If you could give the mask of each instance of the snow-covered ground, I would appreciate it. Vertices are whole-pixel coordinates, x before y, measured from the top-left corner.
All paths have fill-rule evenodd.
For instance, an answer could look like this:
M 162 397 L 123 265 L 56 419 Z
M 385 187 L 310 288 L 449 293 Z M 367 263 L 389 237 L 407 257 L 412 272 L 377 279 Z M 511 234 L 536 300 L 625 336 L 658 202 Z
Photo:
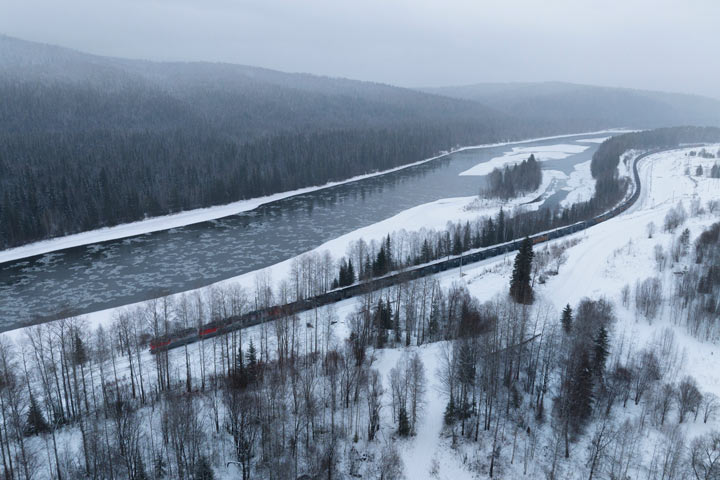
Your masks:
M 425 372 L 428 382 L 424 407 L 420 423 L 417 427 L 415 436 L 407 440 L 400 440 L 399 450 L 403 460 L 406 479 L 418 479 L 429 478 L 434 462 L 440 479 L 450 479 L 473 478 L 472 472 L 454 455 L 449 455 L 442 441 L 440 441 L 443 428 L 443 415 L 447 402 L 442 390 L 437 371 L 440 367 L 442 352 L 446 342 L 438 342 L 431 344 L 405 349 L 386 349 L 379 352 L 378 359 L 373 365 L 382 375 L 386 392 L 390 390 L 388 375 L 405 351 L 417 352 L 422 360 L 425 368 Z
M 634 313 L 621 307 L 620 292 L 624 285 L 634 286 L 635 281 L 658 275 L 655 268 L 654 247 L 659 244 L 668 251 L 674 235 L 662 231 L 664 218 L 669 209 L 681 202 L 689 213 L 691 201 L 696 200 L 704 207 L 708 201 L 720 199 L 720 179 L 691 176 L 683 173 L 688 165 L 693 173 L 696 165 L 711 166 L 715 160 L 684 156 L 687 150 L 655 154 L 642 161 L 640 171 L 643 186 L 640 199 L 632 209 L 616 218 L 603 223 L 581 234 L 584 240 L 568 251 L 568 263 L 561 268 L 561 274 L 550 279 L 542 289 L 543 293 L 559 310 L 565 303 L 576 304 L 581 298 L 605 296 L 615 301 L 619 320 L 616 334 L 632 338 L 641 346 L 665 327 L 672 328 L 680 345 L 684 348 L 686 356 L 685 373 L 695 376 L 702 390 L 720 394 L 720 350 L 714 343 L 702 342 L 688 335 L 683 328 L 676 325 L 669 308 L 663 311 L 660 318 L 650 324 L 645 319 L 637 319 Z M 707 213 L 697 217 L 689 217 L 685 225 L 690 231 L 693 240 L 709 225 L 720 220 L 717 214 Z M 671 289 L 673 272 L 681 270 L 681 265 L 666 270 L 665 288 Z M 648 238 L 647 225 L 652 222 L 656 226 L 653 238 Z
M 692 173 L 699 164 L 707 171 L 716 160 L 685 156 L 686 149 L 649 156 L 640 163 L 642 194 L 635 206 L 621 215 L 574 235 L 579 242 L 567 250 L 568 258 L 557 276 L 551 276 L 544 285 L 537 285 L 538 301 L 552 306 L 558 313 L 565 304 L 575 305 L 584 297 L 607 297 L 615 303 L 617 320 L 613 334 L 615 339 L 623 337 L 640 349 L 666 328 L 672 329 L 685 360 L 681 366 L 681 373 L 691 373 L 697 380 L 701 391 L 720 395 L 720 351 L 715 343 L 701 341 L 688 335 L 683 327 L 676 324 L 668 308 L 651 323 L 636 317 L 634 312 L 621 306 L 620 291 L 623 286 L 656 275 L 653 247 L 658 243 L 666 249 L 673 240 L 673 234 L 662 232 L 663 220 L 669 209 L 682 202 L 688 212 L 693 199 L 705 205 L 707 201 L 720 199 L 720 180 L 685 174 L 687 167 Z M 389 404 L 389 372 L 405 352 L 418 353 L 424 362 L 428 385 L 423 412 L 414 437 L 397 441 L 407 479 L 428 478 L 435 464 L 438 479 L 458 480 L 478 478 L 463 461 L 463 449 L 452 450 L 448 439 L 442 435 L 442 420 L 446 403 L 437 374 L 444 342 L 417 347 L 388 349 L 377 352 L 373 368 L 378 368 L 386 388 L 382 419 L 385 434 L 393 430 Z M 465 206 L 473 199 L 466 198 L 435 202 L 403 212 L 398 216 L 336 240 L 321 247 L 342 254 L 348 241 L 356 237 L 379 238 L 391 228 L 437 225 L 441 227 L 453 215 L 469 214 Z M 446 287 L 455 282 L 465 282 L 471 294 L 483 301 L 490 300 L 507 291 L 514 254 L 462 267 L 439 274 L 435 277 Z M 348 334 L 347 318 L 356 307 L 356 301 L 350 298 L 333 306 L 338 321 L 331 333 L 337 342 Z M 717 214 L 706 213 L 688 219 L 684 227 L 690 228 L 692 240 L 706 227 L 720 219 Z M 505 464 L 500 478 L 520 478 L 522 466 Z M 257 346 L 262 334 L 262 326 L 246 329 L 246 340 L 252 337 Z M 696 434 L 718 424 L 691 423 L 690 434 Z M 200 359 L 201 342 L 190 346 L 193 364 Z M 652 221 L 657 227 L 653 238 L 648 238 L 647 226 Z M 526 478 L 538 478 L 541 470 L 531 468 Z M 154 360 L 146 351 L 142 356 L 149 365 Z M 300 321 L 312 321 L 310 314 L 304 314 Z M 88 321 L 102 320 L 100 316 L 90 315 Z M 665 271 L 666 277 L 671 278 L 675 269 Z M 584 454 L 578 454 L 575 461 L 584 461 Z M 179 348 L 172 355 L 182 355 Z M 324 307 L 319 315 L 328 313 Z M 573 478 L 571 473 L 561 478 Z M 175 364 L 184 365 L 179 359 Z M 280 275 L 279 269 L 272 274 Z
M 540 162 L 551 160 L 563 159 L 575 154 L 581 153 L 591 147 L 585 145 L 571 144 L 559 144 L 553 145 L 530 147 L 513 147 L 510 151 L 506 152 L 500 157 L 495 157 L 486 162 L 481 163 L 459 174 L 465 176 L 482 176 L 490 174 L 496 168 L 501 169 L 521 162 L 527 159 L 531 154 L 535 155 L 536 160 Z
M 6 262 L 68 248 L 175 228 L 220 218 L 255 209 L 263 204 L 314 191 L 389 173 L 425 163 L 447 155 L 447 152 L 440 155 L 384 171 L 370 173 L 353 177 L 346 180 L 279 193 L 269 196 L 245 200 L 223 205 L 193 210 L 162 216 L 150 218 L 144 220 L 55 238 L 0 251 L 0 263 Z M 453 151 L 455 152 L 483 148 L 524 144 L 539 141 L 607 133 L 622 133 L 628 131 L 619 129 L 537 138 L 513 142 L 505 142 L 463 147 Z
M 706 171 L 716 160 L 685 156 L 691 148 L 652 155 L 641 161 L 639 170 L 642 184 L 641 195 L 636 204 L 625 213 L 569 237 L 565 237 L 557 242 L 578 238 L 580 242 L 567 250 L 568 260 L 560 269 L 560 275 L 549 277 L 546 284 L 538 287 L 543 296 L 559 310 L 568 303 L 574 305 L 584 297 L 596 298 L 603 295 L 619 303 L 620 291 L 624 285 L 655 275 L 654 245 L 660 244 L 667 250 L 673 239 L 673 235 L 662 231 L 665 214 L 680 202 L 690 212 L 690 202 L 697 199 L 703 207 L 710 200 L 720 200 L 720 179 L 693 176 L 696 165 L 703 165 Z M 482 300 L 489 300 L 507 288 L 511 267 L 509 259 L 492 259 L 463 267 L 463 278 L 472 294 Z M 697 217 L 689 217 L 685 225 L 690 231 L 693 240 L 709 225 L 720 220 L 717 214 L 706 213 Z M 619 310 L 620 316 L 647 334 L 656 329 L 657 323 L 647 328 L 628 311 Z M 438 278 L 452 277 L 460 280 L 458 269 L 443 273 Z M 655 226 L 654 238 L 648 238 L 647 225 L 652 222 Z M 716 381 L 707 383 L 720 393 L 720 373 Z M 715 372 L 720 372 L 720 354 L 714 360 Z M 693 175 L 683 173 L 689 165 Z
M 720 395 L 720 349 L 715 343 L 703 341 L 689 335 L 683 326 L 678 325 L 669 308 L 664 308 L 659 318 L 650 323 L 622 305 L 620 291 L 625 285 L 657 275 L 653 248 L 657 243 L 667 249 L 673 241 L 673 234 L 661 232 L 666 212 L 681 200 L 689 212 L 692 199 L 698 199 L 704 207 L 708 200 L 720 200 L 720 179 L 684 175 L 687 166 L 693 173 L 699 163 L 706 171 L 715 160 L 684 156 L 687 149 L 653 155 L 643 160 L 640 167 L 642 194 L 635 206 L 623 214 L 575 235 L 580 242 L 567 250 L 568 258 L 557 276 L 550 276 L 546 284 L 537 286 L 538 300 L 553 306 L 557 316 L 565 304 L 576 305 L 583 297 L 611 299 L 615 304 L 617 320 L 613 334 L 617 340 L 624 337 L 626 350 L 631 343 L 637 350 L 656 340 L 666 327 L 673 331 L 682 361 L 678 377 L 688 374 L 694 376 L 701 391 Z M 440 465 L 438 478 L 452 480 L 478 478 L 461 463 L 462 451 L 450 450 L 448 440 L 436 434 L 433 442 L 418 435 L 415 447 L 405 447 L 402 451 L 408 478 L 422 478 L 428 475 L 427 465 L 431 458 L 437 458 Z M 464 282 L 472 295 L 483 301 L 491 300 L 507 291 L 512 268 L 512 255 L 463 267 L 462 277 L 458 268 L 436 276 L 446 288 L 453 282 Z M 446 401 L 437 399 L 437 393 L 430 391 L 421 429 L 424 434 L 430 434 L 439 428 L 436 422 L 441 421 Z M 720 220 L 718 213 L 689 218 L 684 226 L 690 229 L 692 240 L 706 227 Z M 693 436 L 717 427 L 717 420 L 705 426 L 701 421 L 688 424 L 688 435 Z M 418 349 L 427 365 L 438 364 L 434 357 L 442 344 Z M 505 465 L 507 478 L 518 478 L 523 474 L 519 463 L 513 466 Z M 672 289 L 671 279 L 680 266 L 665 271 L 665 289 Z M 653 238 L 648 238 L 647 225 L 651 221 L 657 226 Z M 427 368 L 428 374 L 433 374 L 432 368 Z

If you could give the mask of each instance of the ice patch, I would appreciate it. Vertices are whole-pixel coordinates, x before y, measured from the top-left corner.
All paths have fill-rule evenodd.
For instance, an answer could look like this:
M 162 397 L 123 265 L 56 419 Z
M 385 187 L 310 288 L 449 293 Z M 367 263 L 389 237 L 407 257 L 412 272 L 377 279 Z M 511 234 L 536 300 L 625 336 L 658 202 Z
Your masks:
M 519 163 L 527 159 L 531 154 L 535 155 L 536 160 L 540 162 L 555 159 L 563 159 L 582 152 L 590 148 L 590 146 L 569 144 L 559 144 L 557 145 L 552 145 L 532 147 L 513 147 L 511 151 L 507 152 L 502 157 L 495 157 L 488 161 L 478 164 L 471 168 L 460 173 L 461 176 L 482 176 L 490 174 L 496 168 L 501 168 Z

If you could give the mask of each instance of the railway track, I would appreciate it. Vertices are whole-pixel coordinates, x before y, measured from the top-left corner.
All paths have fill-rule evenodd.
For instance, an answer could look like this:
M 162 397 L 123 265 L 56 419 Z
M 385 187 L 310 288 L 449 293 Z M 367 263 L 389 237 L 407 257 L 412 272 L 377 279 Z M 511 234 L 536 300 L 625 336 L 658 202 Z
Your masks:
M 150 353 L 168 350 L 282 317 L 306 311 L 400 283 L 419 278 L 505 254 L 512 251 L 518 250 L 523 239 L 518 239 L 506 243 L 472 250 L 461 255 L 420 265 L 387 275 L 333 290 L 314 297 L 250 312 L 245 314 L 211 322 L 199 328 L 189 328 L 167 336 L 155 338 L 150 341 Z M 635 158 L 633 164 L 633 191 L 623 201 L 612 209 L 593 218 L 562 227 L 538 233 L 530 236 L 534 244 L 542 243 L 581 231 L 621 214 L 634 205 L 640 195 L 641 185 L 638 170 L 639 161 L 655 153 L 678 149 L 674 147 L 649 151 Z

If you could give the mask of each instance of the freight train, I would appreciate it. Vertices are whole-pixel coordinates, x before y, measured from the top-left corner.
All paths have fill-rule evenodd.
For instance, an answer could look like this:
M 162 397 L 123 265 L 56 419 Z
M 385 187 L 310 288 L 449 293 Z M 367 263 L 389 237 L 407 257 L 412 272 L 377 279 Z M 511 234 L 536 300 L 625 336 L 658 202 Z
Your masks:
M 199 328 L 190 328 L 176 332 L 170 335 L 156 338 L 150 341 L 150 353 L 171 349 L 191 343 L 231 332 L 243 328 L 326 305 L 410 280 L 419 278 L 505 254 L 519 249 L 522 239 L 518 239 L 506 243 L 474 250 L 459 256 L 412 267 L 400 272 L 391 273 L 385 276 L 357 283 L 346 287 L 338 288 L 314 297 L 293 302 L 284 305 L 261 309 L 238 316 L 233 316 L 206 324 Z M 530 236 L 534 244 L 541 243 L 578 232 L 614 217 L 630 208 L 640 196 L 640 180 L 637 166 L 640 159 L 663 150 L 655 150 L 636 157 L 633 166 L 634 183 L 632 193 L 613 209 L 590 219 Z

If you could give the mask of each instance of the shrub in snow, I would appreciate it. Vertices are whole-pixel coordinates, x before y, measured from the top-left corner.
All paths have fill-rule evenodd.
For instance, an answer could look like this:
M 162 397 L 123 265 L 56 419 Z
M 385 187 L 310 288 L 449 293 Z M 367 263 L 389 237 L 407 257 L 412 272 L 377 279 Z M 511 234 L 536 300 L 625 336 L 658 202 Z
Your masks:
M 669 232 L 673 232 L 681 225 L 686 221 L 687 215 L 681 201 L 677 206 L 669 210 L 665 217 L 664 222 L 664 229 Z
M 635 296 L 636 310 L 651 321 L 657 314 L 661 305 L 662 297 L 662 285 L 659 278 L 649 278 L 641 282 L 639 280 L 636 285 Z

